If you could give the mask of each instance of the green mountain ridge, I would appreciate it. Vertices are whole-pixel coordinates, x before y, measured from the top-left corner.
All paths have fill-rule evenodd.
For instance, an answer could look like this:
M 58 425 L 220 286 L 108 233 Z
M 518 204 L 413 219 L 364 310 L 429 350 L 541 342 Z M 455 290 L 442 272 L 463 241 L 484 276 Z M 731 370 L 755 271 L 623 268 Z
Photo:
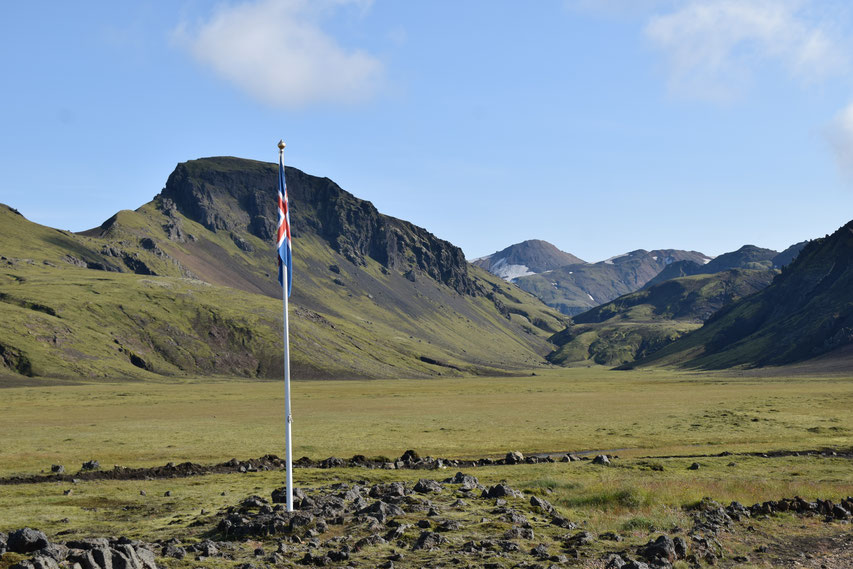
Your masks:
M 0 313 L 8 324 L 0 333 L 0 374 L 77 377 L 152 377 L 206 375 L 275 377 L 281 375 L 281 290 L 275 279 L 276 259 L 272 236 L 276 219 L 277 165 L 225 157 L 195 160 L 177 165 L 160 195 L 135 211 L 120 211 L 99 227 L 76 235 L 31 223 L 8 207 L 0 207 L 3 275 L 0 279 Z M 441 374 L 517 372 L 546 364 L 543 357 L 553 349 L 547 338 L 567 324 L 563 317 L 516 287 L 466 263 L 460 249 L 407 222 L 380 214 L 370 203 L 356 198 L 329 180 L 287 168 L 294 245 L 294 290 L 291 300 L 291 352 L 294 377 L 425 377 Z
M 850 357 L 853 340 L 853 220 L 831 235 L 807 243 L 792 262 L 786 266 L 768 287 L 757 293 L 725 307 L 708 319 L 702 327 L 646 358 L 641 359 L 636 365 L 678 365 L 691 368 L 718 369 L 740 366 L 753 367 L 786 365 L 836 353 L 841 357 Z
M 698 328 L 719 309 L 738 299 L 751 295 L 769 285 L 777 271 L 732 269 L 723 272 L 675 278 L 621 297 L 572 318 L 572 324 L 566 329 L 554 335 L 551 339 L 559 347 L 547 357 L 553 363 L 561 365 L 592 362 L 603 365 L 618 366 L 652 354 L 689 332 Z

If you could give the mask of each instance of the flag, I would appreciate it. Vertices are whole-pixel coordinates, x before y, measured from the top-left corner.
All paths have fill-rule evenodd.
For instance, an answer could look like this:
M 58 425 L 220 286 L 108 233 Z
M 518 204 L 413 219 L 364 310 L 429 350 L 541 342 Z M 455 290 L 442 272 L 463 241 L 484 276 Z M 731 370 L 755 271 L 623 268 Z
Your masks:
M 277 231 L 277 245 L 279 260 L 279 265 L 278 280 L 282 287 L 284 286 L 283 277 L 283 270 L 286 266 L 287 272 L 287 296 L 290 296 L 292 287 L 292 259 L 291 234 L 287 193 L 283 162 L 283 153 L 281 153 L 279 163 L 279 178 L 278 207 L 279 219 Z

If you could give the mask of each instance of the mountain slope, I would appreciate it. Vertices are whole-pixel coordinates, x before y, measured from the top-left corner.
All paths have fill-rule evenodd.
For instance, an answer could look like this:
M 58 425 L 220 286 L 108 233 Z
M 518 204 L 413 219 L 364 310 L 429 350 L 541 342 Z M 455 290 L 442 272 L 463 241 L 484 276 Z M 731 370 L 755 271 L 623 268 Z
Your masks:
M 853 341 L 853 221 L 827 237 L 809 242 L 790 265 L 763 291 L 730 305 L 717 313 L 701 328 L 639 363 L 644 364 L 677 364 L 701 368 L 724 368 L 741 365 L 748 366 L 783 365 L 835 352 L 842 353 Z
M 0 330 L 0 371 L 40 375 L 110 377 L 201 374 L 275 376 L 280 373 L 281 290 L 275 280 L 276 260 L 272 237 L 275 217 L 276 165 L 233 158 L 212 158 L 180 163 L 157 198 L 135 211 L 121 211 L 99 227 L 77 235 L 36 225 L 3 206 L 0 229 L 7 271 L 0 281 L 0 313 L 15 324 Z M 566 325 L 564 319 L 518 288 L 466 263 L 460 249 L 407 222 L 379 214 L 372 205 L 349 194 L 329 180 L 287 168 L 294 241 L 294 290 L 290 301 L 294 377 L 415 377 L 451 373 L 497 373 L 535 367 L 552 348 L 546 338 Z
M 547 357 L 552 363 L 563 364 L 589 361 L 606 365 L 621 365 L 649 355 L 671 343 L 686 333 L 697 328 L 716 311 L 733 301 L 752 294 L 766 287 L 777 273 L 773 271 L 734 269 L 714 274 L 690 276 L 670 280 L 624 296 L 572 318 L 572 325 L 552 337 L 552 341 L 560 347 Z
M 650 251 L 638 250 L 594 264 L 578 264 L 566 266 L 539 274 L 520 277 L 513 281 L 521 288 L 539 298 L 546 304 L 568 315 L 578 314 L 628 293 L 636 291 L 670 264 L 684 260 L 702 263 L 708 259 L 702 253 L 667 249 Z
M 520 276 L 539 273 L 554 269 L 571 264 L 584 263 L 583 260 L 569 253 L 563 252 L 550 243 L 540 240 L 528 240 L 511 246 L 488 256 L 473 260 L 472 264 L 482 268 L 506 280 L 511 280 Z

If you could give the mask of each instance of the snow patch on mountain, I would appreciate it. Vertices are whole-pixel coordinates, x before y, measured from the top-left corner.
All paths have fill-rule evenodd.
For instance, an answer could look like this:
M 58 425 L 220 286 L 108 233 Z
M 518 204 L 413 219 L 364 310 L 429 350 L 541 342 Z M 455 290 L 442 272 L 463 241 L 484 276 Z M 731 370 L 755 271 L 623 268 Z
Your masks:
M 505 258 L 502 258 L 492 264 L 489 271 L 507 281 L 510 281 L 516 278 L 535 274 L 527 266 L 523 265 L 507 264 Z

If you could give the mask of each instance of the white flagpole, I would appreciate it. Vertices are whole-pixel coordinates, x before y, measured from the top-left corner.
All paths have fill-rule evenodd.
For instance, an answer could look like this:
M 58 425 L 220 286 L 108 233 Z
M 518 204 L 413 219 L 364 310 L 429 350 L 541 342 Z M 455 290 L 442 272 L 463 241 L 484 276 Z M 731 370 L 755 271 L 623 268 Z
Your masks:
M 284 347 L 283 351 L 284 363 L 285 398 L 286 430 L 286 505 L 288 513 L 293 511 L 293 490 L 292 467 L 292 451 L 291 428 L 292 423 L 290 389 L 289 342 L 288 292 L 288 277 L 287 266 L 283 263 L 283 341 Z M 284 141 L 278 143 L 281 164 L 283 165 Z

